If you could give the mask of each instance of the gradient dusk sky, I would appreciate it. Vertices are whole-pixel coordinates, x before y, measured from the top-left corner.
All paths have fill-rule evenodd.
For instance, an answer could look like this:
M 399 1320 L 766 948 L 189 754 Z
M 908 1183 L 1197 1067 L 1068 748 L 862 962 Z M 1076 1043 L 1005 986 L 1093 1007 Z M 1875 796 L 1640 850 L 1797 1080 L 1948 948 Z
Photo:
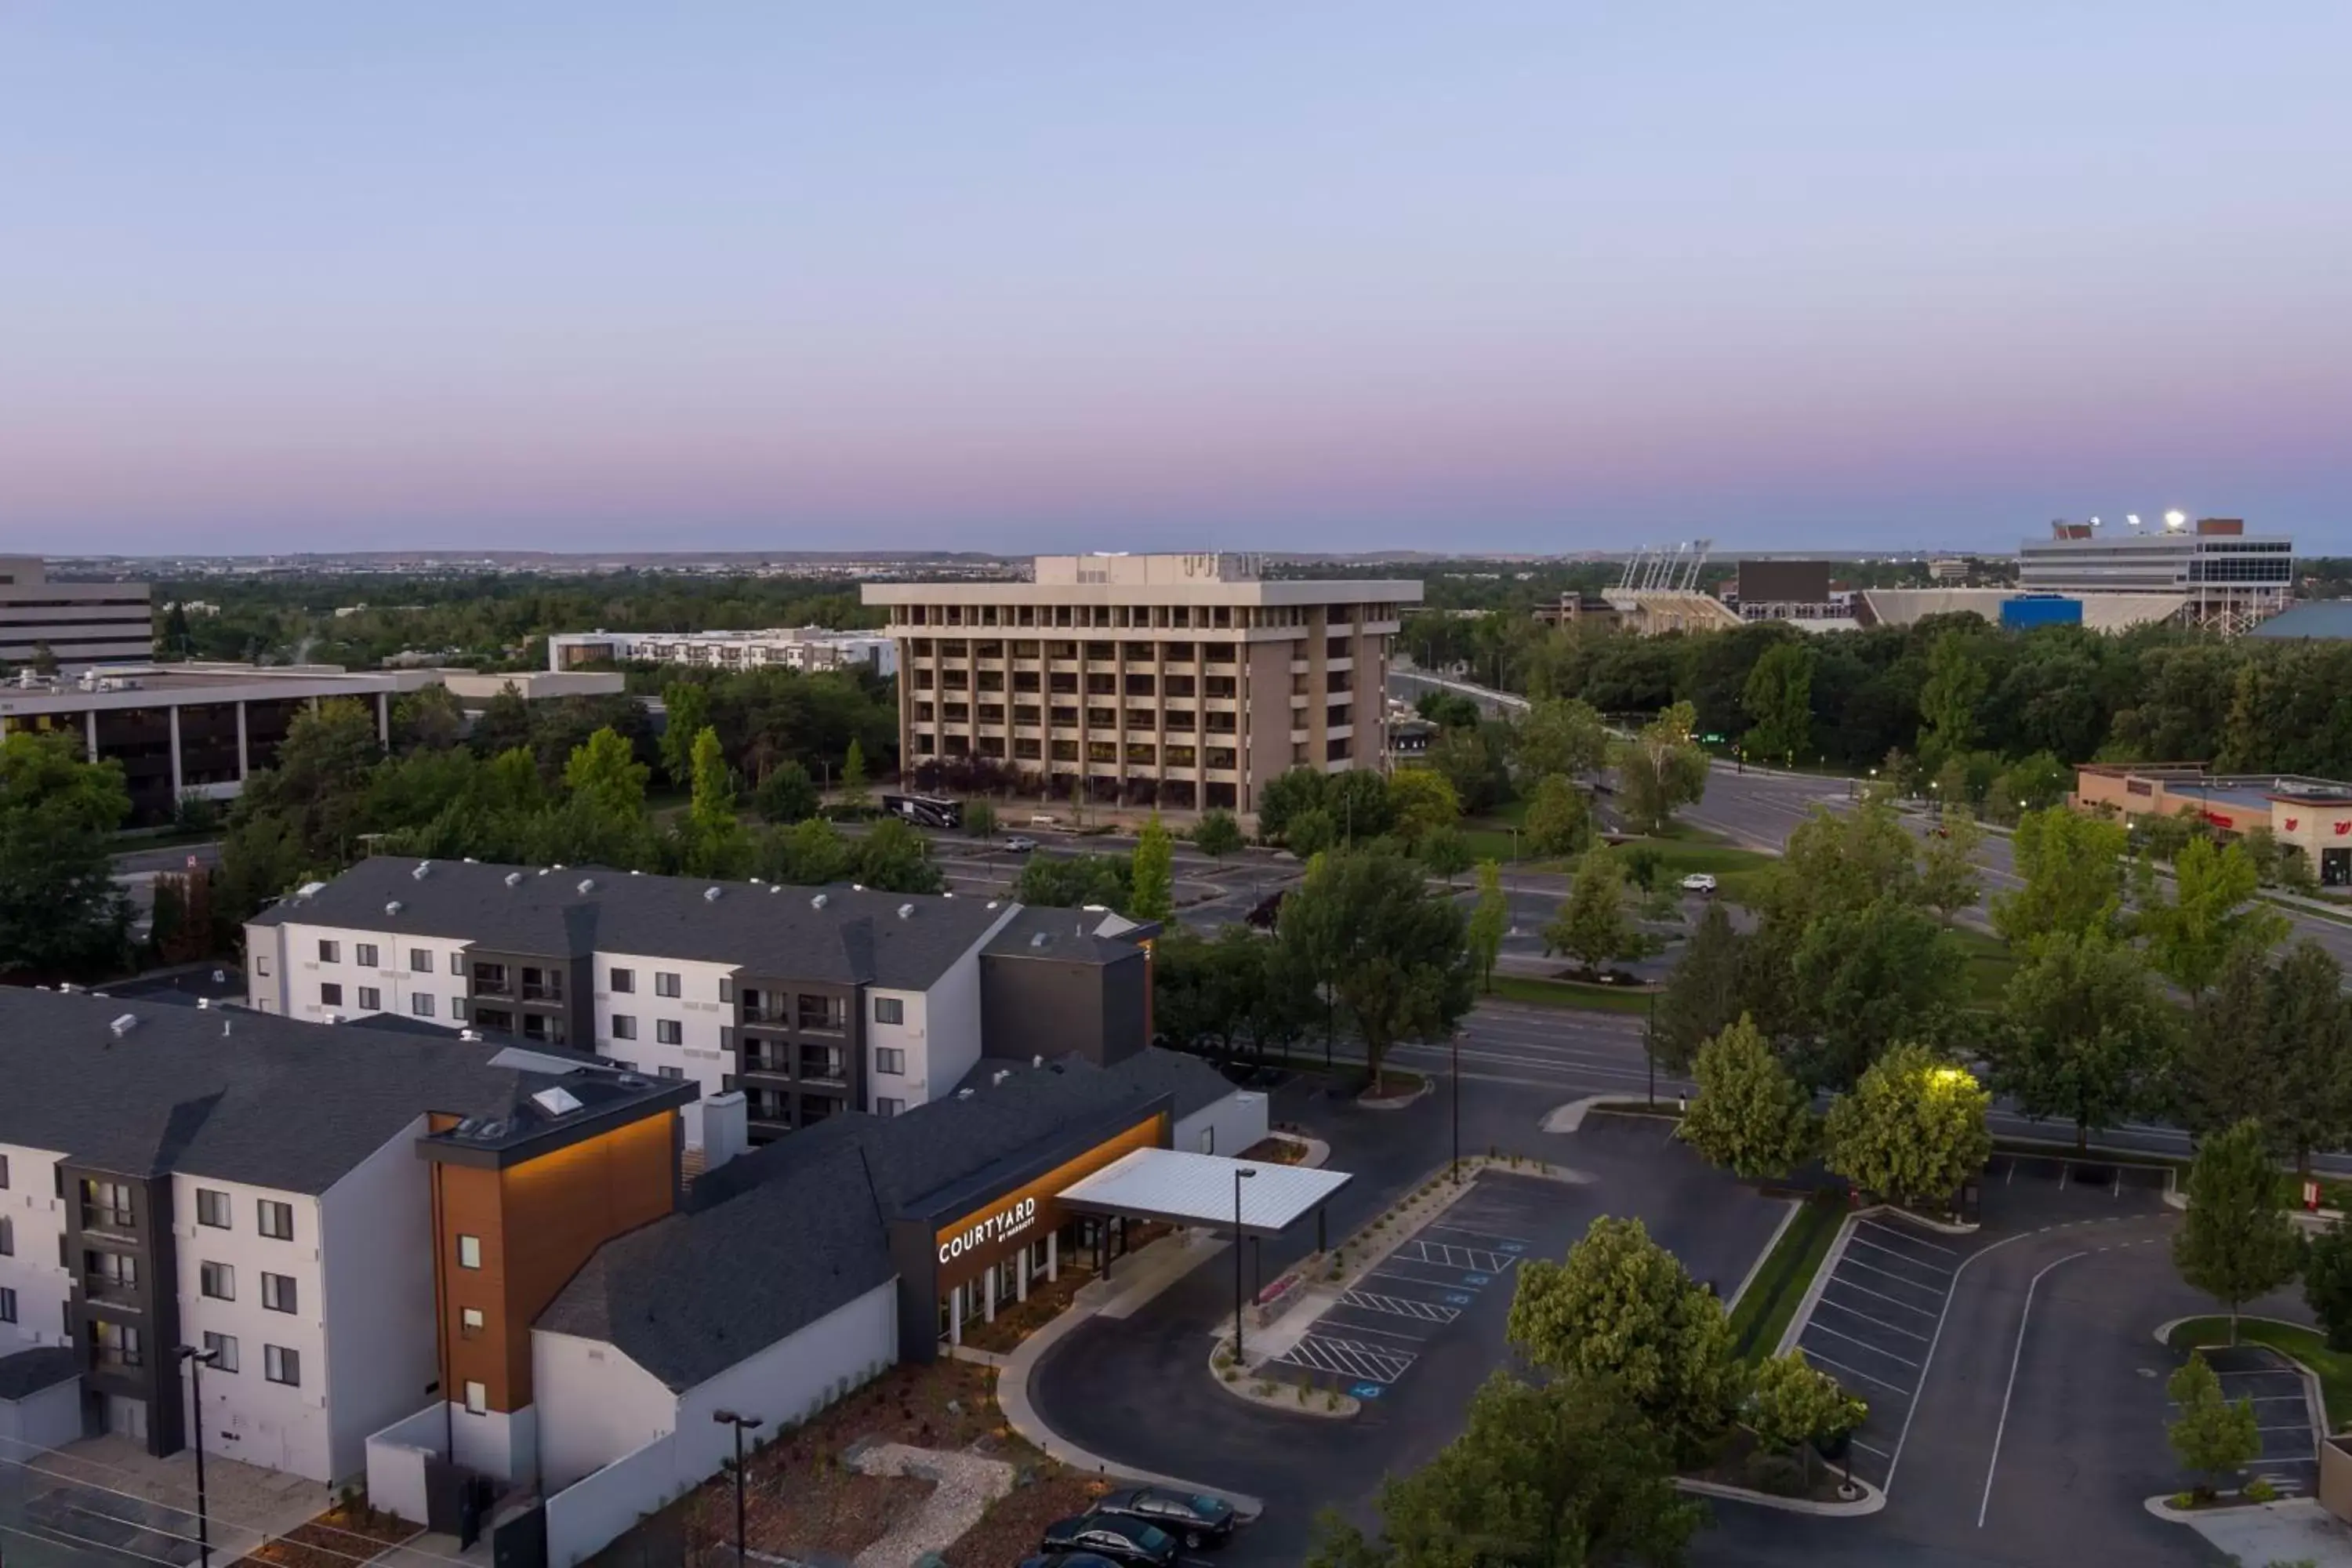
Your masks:
M 0 546 L 63 553 L 443 547 L 1602 549 L 1707 533 L 1728 545 L 2007 547 L 2055 517 L 2189 508 L 2352 550 L 2352 5 L 2337 0 L 1549 4 L 688 4 L 16 0 L 0 5 Z

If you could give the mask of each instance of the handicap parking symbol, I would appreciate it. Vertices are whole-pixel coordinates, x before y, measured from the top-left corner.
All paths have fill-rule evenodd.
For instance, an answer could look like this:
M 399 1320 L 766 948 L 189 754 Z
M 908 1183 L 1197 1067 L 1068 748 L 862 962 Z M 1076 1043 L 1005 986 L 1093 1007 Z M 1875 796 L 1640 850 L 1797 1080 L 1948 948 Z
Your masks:
M 1483 1287 L 1491 1282 L 1491 1276 L 1485 1274 L 1471 1274 L 1464 1276 L 1462 1283 L 1471 1287 Z
M 1351 1395 L 1360 1400 L 1377 1400 L 1383 1393 L 1383 1385 L 1376 1383 L 1363 1382 L 1354 1384 L 1349 1391 Z
M 1467 1292 L 1448 1292 L 1444 1299 L 1446 1304 L 1458 1306 L 1469 1304 L 1474 1298 Z

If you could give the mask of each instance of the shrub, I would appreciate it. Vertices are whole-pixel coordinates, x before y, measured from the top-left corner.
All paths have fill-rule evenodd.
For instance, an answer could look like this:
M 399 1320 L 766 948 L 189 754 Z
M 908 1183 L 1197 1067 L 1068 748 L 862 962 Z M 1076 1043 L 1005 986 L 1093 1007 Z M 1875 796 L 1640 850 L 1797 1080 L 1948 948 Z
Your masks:
M 2274 1485 L 2265 1479 L 2258 1477 L 2249 1481 L 2242 1490 L 2242 1495 L 2248 1502 L 2265 1503 L 2276 1500 L 2279 1494 Z
M 1775 1453 L 1759 1453 L 1750 1457 L 1745 1467 L 1748 1484 L 1755 1489 L 1780 1497 L 1801 1496 L 1808 1489 L 1808 1479 L 1803 1461 L 1794 1455 Z

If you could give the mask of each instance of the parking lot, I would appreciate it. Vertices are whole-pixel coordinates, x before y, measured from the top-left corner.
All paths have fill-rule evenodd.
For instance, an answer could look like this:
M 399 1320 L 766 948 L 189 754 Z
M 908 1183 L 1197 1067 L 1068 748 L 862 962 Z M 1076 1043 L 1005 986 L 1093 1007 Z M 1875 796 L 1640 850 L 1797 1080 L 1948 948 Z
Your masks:
M 1855 1476 L 1884 1487 L 1927 1362 L 1937 1326 L 1965 1254 L 1951 1239 L 1902 1216 L 1881 1212 L 1857 1219 L 1796 1342 L 1811 1363 L 1832 1374 L 1868 1405 L 1868 1417 L 1853 1440 L 1853 1467 Z
M 2252 1400 L 2262 1441 L 2262 1457 L 2247 1467 L 2248 1476 L 2264 1478 L 2284 1495 L 2307 1495 L 2316 1490 L 2316 1424 L 2303 1374 L 2276 1352 L 2259 1345 L 2207 1350 L 2206 1358 L 2220 1378 L 2224 1397 L 2231 1402 Z
M 1403 1378 L 1432 1343 L 1492 1289 L 1507 1300 L 1512 1271 L 1535 1244 L 1531 1237 L 1496 1227 L 1510 1221 L 1513 1196 L 1477 1190 L 1438 1219 L 1423 1226 L 1335 1302 L 1276 1363 L 1345 1382 L 1347 1391 L 1361 1400 L 1378 1401 Z

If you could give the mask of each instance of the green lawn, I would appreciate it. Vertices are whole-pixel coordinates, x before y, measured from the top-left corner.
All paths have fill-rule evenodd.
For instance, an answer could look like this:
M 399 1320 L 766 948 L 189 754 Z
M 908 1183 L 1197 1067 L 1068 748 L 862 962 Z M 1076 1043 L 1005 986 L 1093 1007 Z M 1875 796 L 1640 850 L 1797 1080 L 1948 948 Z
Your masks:
M 2334 1414 L 2342 1412 L 2352 1421 L 2352 1355 L 2329 1349 L 2324 1337 L 2316 1331 L 2276 1322 L 2241 1320 L 2239 1341 L 2268 1346 L 2303 1364 L 2319 1377 L 2327 1428 L 2332 1433 L 2339 1428 Z M 2180 1351 L 2229 1344 L 2231 1325 L 2225 1315 L 2189 1319 L 2176 1327 L 2169 1337 L 2171 1348 Z
M 1660 857 L 1659 878 L 1662 885 L 1672 887 L 1686 875 L 1702 871 L 1717 877 L 1719 893 L 1736 902 L 1748 902 L 1756 881 L 1779 858 L 1733 845 L 1702 830 L 1684 829 L 1664 836 L 1633 837 L 1623 840 L 1620 847 L 1639 846 L 1656 850 Z M 1536 868 L 1571 876 L 1576 870 L 1575 859 L 1560 859 L 1544 862 Z
M 1645 1014 L 1650 1006 L 1649 993 L 1621 987 L 1500 973 L 1494 975 L 1492 995 L 1500 999 L 1532 1005 L 1627 1014 Z
M 1820 1268 L 1843 1221 L 1846 1207 L 1835 1194 L 1826 1194 L 1806 1201 L 1790 1223 L 1747 1291 L 1731 1312 L 1730 1322 L 1738 1352 L 1744 1360 L 1759 1362 L 1770 1356 Z
M 2018 960 L 2006 942 L 1999 938 L 1973 929 L 1956 925 L 1948 929 L 1950 936 L 1965 953 L 1964 990 L 1970 1006 L 1989 1008 L 2000 1005 L 2009 982 L 2018 967 Z

